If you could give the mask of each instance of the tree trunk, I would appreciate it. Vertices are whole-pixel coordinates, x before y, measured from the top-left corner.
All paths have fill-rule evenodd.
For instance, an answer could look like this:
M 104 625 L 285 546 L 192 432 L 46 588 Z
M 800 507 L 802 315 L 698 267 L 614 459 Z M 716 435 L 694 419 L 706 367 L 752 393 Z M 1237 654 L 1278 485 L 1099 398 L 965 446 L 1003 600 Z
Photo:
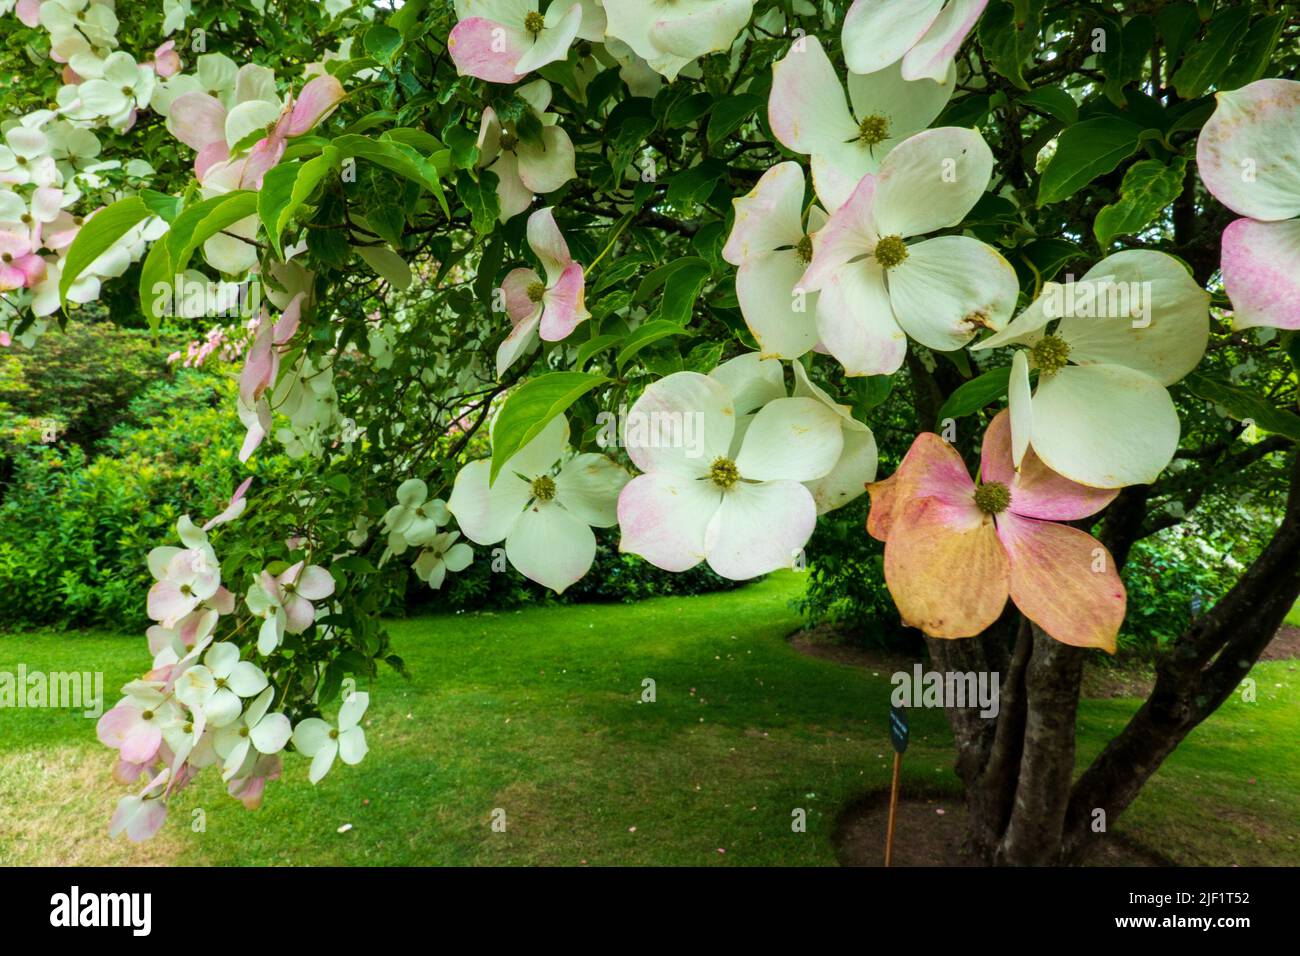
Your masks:
M 965 785 L 970 822 L 963 851 L 973 861 L 993 865 L 1078 864 L 1128 806 L 1170 753 L 1234 692 L 1276 632 L 1300 593 L 1300 456 L 1292 467 L 1291 486 L 1283 519 L 1263 552 L 1219 603 L 1172 643 L 1157 665 L 1157 679 L 1151 695 L 1119 735 L 1106 746 L 1073 786 L 1077 706 L 1085 651 L 1060 644 L 1012 611 L 981 636 L 961 641 L 927 640 L 934 666 L 943 671 L 1000 672 L 1000 708 L 996 721 L 978 717 L 978 708 L 947 709 L 957 746 L 957 772 Z M 1126 553 L 1135 516 L 1145 504 L 1145 488 L 1118 499 L 1119 513 L 1108 514 L 1102 537 Z

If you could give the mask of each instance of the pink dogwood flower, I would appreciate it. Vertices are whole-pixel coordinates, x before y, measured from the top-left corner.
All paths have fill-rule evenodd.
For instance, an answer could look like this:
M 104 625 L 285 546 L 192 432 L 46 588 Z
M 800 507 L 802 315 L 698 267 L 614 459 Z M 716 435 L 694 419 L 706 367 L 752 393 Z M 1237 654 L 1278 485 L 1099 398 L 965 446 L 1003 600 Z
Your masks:
M 305 631 L 315 622 L 315 609 L 312 602 L 322 600 L 334 593 L 335 582 L 329 571 L 322 567 L 299 561 L 277 576 L 263 570 L 256 582 L 251 586 L 245 600 L 251 612 L 265 621 L 259 630 L 258 649 L 263 656 L 272 653 L 281 642 L 285 633 L 297 634 Z
M 513 329 L 497 350 L 497 374 L 502 376 L 512 363 L 535 345 L 538 337 L 546 341 L 559 341 L 568 337 L 579 323 L 590 317 L 584 303 L 584 275 L 582 265 L 574 261 L 549 207 L 534 212 L 527 221 L 527 238 L 530 247 L 540 260 L 546 275 L 544 282 L 533 268 L 522 267 L 512 270 L 503 281 L 502 288 L 505 304 Z
M 280 779 L 282 771 L 282 761 L 279 755 L 265 755 L 259 754 L 246 776 L 236 776 L 229 781 L 227 790 L 230 795 L 240 800 L 247 809 L 253 810 L 259 808 L 262 802 L 267 782 Z
M 253 480 L 251 475 L 237 487 L 225 509 L 202 526 L 202 530 L 206 532 L 219 525 L 238 518 L 243 512 L 247 504 L 245 495 Z
M 239 461 L 246 461 L 269 433 L 272 424 L 270 410 L 264 394 L 275 386 L 279 372 L 282 347 L 292 339 L 298 328 L 306 292 L 299 292 L 290 300 L 279 319 L 273 324 L 265 309 L 259 318 L 257 331 L 241 371 L 238 404 L 239 417 L 246 428 L 246 436 L 239 455 Z M 236 506 L 236 500 L 232 499 L 232 507 Z
M 989 0 L 855 0 L 846 13 L 842 28 L 842 41 L 846 64 L 853 73 L 874 73 L 902 60 L 902 78 L 910 80 L 926 78 L 941 82 L 950 69 L 954 58 L 965 39 L 974 28 Z
M 111 839 L 125 833 L 132 842 L 140 842 L 152 838 L 161 828 L 166 818 L 167 807 L 163 799 L 171 773 L 170 768 L 164 768 L 156 777 L 152 778 L 139 794 L 123 797 L 119 802 L 110 822 L 109 833 Z
M 146 764 L 154 759 L 163 740 L 163 727 L 166 722 L 175 720 L 180 714 L 179 708 L 168 699 L 157 682 L 136 680 L 122 688 L 126 696 L 100 718 L 96 728 L 97 736 L 101 743 L 119 751 L 122 760 L 136 764 Z
M 518 87 L 517 93 L 528 105 L 542 128 L 537 139 L 520 137 L 515 123 L 503 123 L 491 106 L 483 110 L 477 144 L 480 154 L 477 166 L 491 170 L 498 178 L 497 191 L 500 204 L 499 220 L 504 222 L 528 208 L 535 194 L 549 194 L 576 177 L 574 145 L 568 135 L 558 124 L 558 117 L 547 112 L 552 96 L 550 84 L 543 79 Z
M 31 287 L 43 279 L 47 268 L 45 260 L 35 252 L 31 234 L 5 230 L 0 232 L 0 292 Z
M 306 83 L 296 101 L 291 98 L 287 101 L 279 119 L 266 137 L 258 141 L 250 150 L 241 179 L 241 189 L 260 189 L 264 174 L 278 164 L 287 148 L 287 140 L 307 133 L 332 112 L 345 95 L 341 83 L 333 76 L 325 74 L 315 77 Z
M 1197 169 L 1208 190 L 1226 206 L 1243 217 L 1230 224 L 1222 234 L 1221 265 L 1225 290 L 1233 306 L 1233 327 L 1239 329 L 1260 325 L 1288 330 L 1300 330 L 1300 218 L 1300 166 L 1296 163 L 1300 144 L 1300 81 L 1265 78 L 1233 91 L 1216 93 L 1216 109 L 1201 131 L 1197 145 Z
M 147 610 L 150 618 L 162 624 L 164 628 L 173 629 L 184 618 L 206 603 L 218 598 L 221 587 L 220 565 L 203 532 L 193 524 L 186 515 L 178 521 L 177 529 L 184 548 L 169 546 L 154 548 L 148 555 L 148 566 L 156 581 L 148 593 Z
M 897 471 L 888 479 L 870 484 L 871 504 L 867 532 L 885 543 L 884 568 L 886 583 L 905 623 L 937 638 L 959 638 L 977 635 L 997 621 L 1009 596 L 1023 614 L 1059 642 L 1080 647 L 1098 647 L 1113 653 L 1126 607 L 1126 593 L 1109 552 L 1091 535 L 1062 523 L 1096 515 L 1118 492 L 1082 486 L 1051 471 L 1029 449 L 1018 471 L 1012 462 L 1010 415 L 1004 409 L 986 429 L 981 456 L 981 484 L 973 482 L 959 453 L 935 433 L 918 435 Z
M 342 86 L 336 78 L 327 74 L 308 80 L 296 101 L 291 98 L 275 114 L 276 104 L 252 94 L 228 111 L 219 99 L 206 92 L 194 91 L 178 96 L 169 106 L 168 127 L 177 139 L 196 150 L 195 176 L 203 182 L 218 164 L 232 162 L 232 150 L 254 130 L 267 126 L 267 135 L 257 141 L 243 159 L 233 161 L 238 167 L 221 177 L 239 188 L 260 189 L 263 177 L 283 156 L 289 138 L 303 135 L 324 119 L 345 96 Z
M 179 72 L 181 68 L 181 60 L 175 49 L 175 40 L 168 40 L 155 50 L 154 59 L 150 64 L 158 76 L 162 78 L 168 78 Z
M 805 293 L 798 289 L 800 279 L 812 259 L 813 240 L 810 236 L 825 224 L 828 215 L 816 204 L 808 207 L 805 225 L 804 208 L 805 179 L 801 165 L 790 160 L 768 168 L 751 192 L 732 201 L 735 209 L 734 225 L 721 254 L 726 261 L 737 266 L 736 291 L 742 314 L 764 357 L 796 359 L 819 345 L 816 315 L 817 292 Z
M 592 0 L 584 2 L 558 0 L 550 4 L 544 16 L 538 10 L 538 0 L 457 0 L 456 9 L 459 19 L 448 39 L 448 50 L 460 74 L 498 83 L 513 83 L 540 67 L 566 58 L 571 44 L 577 36 L 599 41 L 603 35 L 603 18 Z

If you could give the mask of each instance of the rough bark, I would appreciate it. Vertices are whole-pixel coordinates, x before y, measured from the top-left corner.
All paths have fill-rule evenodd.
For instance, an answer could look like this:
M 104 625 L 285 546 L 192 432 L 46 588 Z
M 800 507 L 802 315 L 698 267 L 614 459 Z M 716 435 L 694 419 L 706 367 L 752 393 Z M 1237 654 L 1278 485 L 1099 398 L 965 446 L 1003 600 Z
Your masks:
M 1009 822 L 995 855 L 995 863 L 1014 865 L 1041 865 L 1058 863 L 1074 768 L 1076 715 L 1082 670 L 1082 651 L 1059 642 L 1032 625 L 1032 647 L 1025 675 L 1026 709 L 1019 776 Z
M 1094 820 L 1103 819 L 1108 830 L 1170 753 L 1232 694 L 1271 640 L 1300 593 L 1300 457 L 1292 466 L 1291 488 L 1282 521 L 1266 548 L 1223 599 L 1178 638 L 1158 663 L 1155 689 L 1122 732 L 1102 751 L 1074 785 L 1076 716 L 1084 652 L 1055 641 L 1017 615 L 1005 616 L 997 628 L 969 641 L 929 641 L 933 664 L 943 670 L 997 670 L 1003 666 L 999 714 L 995 723 L 968 709 L 947 711 L 958 746 L 957 770 L 965 785 L 970 821 L 965 852 L 979 862 L 998 865 L 1077 864 L 1105 830 L 1094 830 Z M 1119 562 L 1136 538 L 1147 496 L 1143 488 L 1121 496 L 1101 535 Z M 1021 621 L 1017 638 L 1008 653 L 1007 627 Z
M 1076 783 L 1071 799 L 1064 851 L 1066 860 L 1077 861 L 1100 834 L 1092 828 L 1096 810 L 1104 811 L 1107 828 L 1127 808 L 1162 762 L 1198 724 L 1207 718 L 1232 694 L 1271 640 L 1300 593 L 1300 455 L 1293 466 L 1291 487 L 1283 520 L 1261 555 L 1220 602 L 1178 639 L 1157 666 L 1157 679 L 1152 693 L 1122 732 L 1106 746 Z

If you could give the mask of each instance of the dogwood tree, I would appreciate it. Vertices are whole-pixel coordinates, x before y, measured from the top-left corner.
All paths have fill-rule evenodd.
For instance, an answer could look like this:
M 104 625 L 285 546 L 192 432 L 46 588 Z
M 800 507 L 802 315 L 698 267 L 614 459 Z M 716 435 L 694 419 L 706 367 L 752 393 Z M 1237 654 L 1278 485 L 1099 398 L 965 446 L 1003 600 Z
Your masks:
M 247 429 L 229 502 L 201 502 L 150 555 L 148 656 L 99 729 L 128 785 L 110 828 L 138 840 L 157 831 L 175 794 L 209 766 L 247 806 L 256 806 L 285 759 L 313 780 L 366 757 L 363 690 L 382 666 L 402 670 L 380 618 L 410 581 L 435 589 L 474 561 L 493 561 L 560 593 L 591 570 L 597 529 L 614 528 L 622 549 L 672 572 L 702 564 L 738 580 L 801 564 L 818 518 L 871 491 L 869 533 L 885 541 L 884 578 L 906 623 L 923 631 L 939 669 L 998 673 L 1003 704 L 996 720 L 959 706 L 948 710 L 972 821 L 967 850 L 985 863 L 1074 862 L 1123 811 L 1168 753 L 1238 687 L 1300 592 L 1300 485 L 1295 363 L 1300 360 L 1300 102 L 1296 24 L 1283 5 L 1112 0 L 409 0 L 398 2 L 21 0 L 3 4 L 9 89 L 0 135 L 0 343 L 34 349 L 81 305 L 126 286 L 151 325 L 186 323 L 181 287 L 250 303 L 257 331 L 243 360 L 237 410 Z M 1152 696 L 1075 780 L 1075 710 L 1084 659 L 1113 651 L 1129 604 L 1119 574 L 1135 543 L 1228 491 L 1286 498 L 1282 521 L 1233 589 L 1161 653 Z M 908 405 L 913 434 L 877 436 L 872 421 L 890 395 Z M 257 468 L 269 443 L 296 461 L 290 476 Z

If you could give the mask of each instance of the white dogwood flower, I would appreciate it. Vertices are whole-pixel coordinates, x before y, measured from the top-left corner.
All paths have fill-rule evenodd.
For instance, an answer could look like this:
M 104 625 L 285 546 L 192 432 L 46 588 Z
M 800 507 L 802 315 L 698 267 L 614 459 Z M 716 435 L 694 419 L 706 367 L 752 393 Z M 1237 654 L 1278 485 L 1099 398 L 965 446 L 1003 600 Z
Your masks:
M 427 544 L 412 566 L 418 578 L 434 589 L 440 588 L 449 571 L 455 573 L 465 570 L 473 561 L 473 550 L 466 543 L 457 541 L 461 533 L 452 531 L 435 535 Z
M 974 28 L 989 0 L 855 0 L 845 15 L 842 27 L 842 40 L 846 64 L 854 73 L 873 73 L 901 61 L 901 75 L 910 80 L 925 78 L 940 80 L 949 72 L 954 58 L 964 40 Z
M 1204 353 L 1209 336 L 1208 295 L 1177 260 L 1161 252 L 1128 249 L 1103 259 L 1070 287 L 1048 282 L 1040 296 L 1002 331 L 979 342 L 973 350 L 1016 344 L 1009 388 L 1013 460 L 1018 468 L 1029 446 L 1050 469 L 1080 484 L 1105 489 L 1152 482 L 1172 459 L 1179 440 L 1180 422 L 1167 388 L 1195 368 Z M 1036 391 L 1031 387 L 1031 367 L 1038 375 Z
M 256 759 L 256 754 L 269 755 L 280 752 L 290 739 L 292 729 L 288 717 L 281 713 L 268 713 L 275 692 L 273 687 L 267 687 L 250 705 L 242 717 L 217 730 L 213 737 L 213 746 L 216 753 L 224 762 L 222 779 L 228 781 L 235 776 L 248 758 Z
M 750 21 L 755 0 L 603 0 L 607 23 L 606 34 L 625 43 L 655 70 L 672 81 L 687 64 L 707 53 L 728 50 L 743 27 Z
M 907 240 L 958 224 L 986 190 L 992 171 L 992 153 L 975 130 L 947 127 L 920 132 L 892 150 L 875 174 L 866 174 L 846 202 L 813 237 L 813 257 L 798 287 L 819 293 L 816 322 L 822 343 L 851 376 L 894 373 L 904 361 L 907 336 L 934 350 L 951 351 L 963 347 L 981 329 L 1001 329 L 1011 315 L 1020 289 L 1014 269 L 993 247 L 968 236 L 946 235 L 911 244 Z
M 560 593 L 587 573 L 595 557 L 596 543 L 591 527 L 609 527 L 617 522 L 617 495 L 629 478 L 624 470 L 604 455 L 588 453 L 572 457 L 556 471 L 567 446 L 568 422 L 561 414 L 503 465 L 494 483 L 489 486 L 490 460 L 472 462 L 458 473 L 448 506 L 466 537 L 479 545 L 492 545 L 504 539 L 507 559 L 526 577 Z
M 340 708 L 337 728 L 319 718 L 306 718 L 297 725 L 292 736 L 295 747 L 305 756 L 312 758 L 308 779 L 315 785 L 330 771 L 336 757 L 351 765 L 359 764 L 368 752 L 364 731 L 359 723 L 369 705 L 369 694 L 364 692 L 353 692 Z
M 622 551 L 640 555 L 664 570 L 683 571 L 705 561 L 719 575 L 740 581 L 790 565 L 814 529 L 818 505 L 803 483 L 827 476 L 841 456 L 844 441 L 839 416 L 823 403 L 810 397 L 774 398 L 763 404 L 738 437 L 738 420 L 757 392 L 775 384 L 761 372 L 749 373 L 737 365 L 716 378 L 693 372 L 676 372 L 649 386 L 628 413 L 631 420 L 693 422 L 693 442 L 662 441 L 662 430 L 647 440 L 629 428 L 627 453 L 644 473 L 626 485 L 617 502 Z M 751 369 L 770 364 L 779 372 L 779 363 L 748 363 Z M 731 389 L 719 379 L 731 379 Z
M 204 657 L 204 664 L 188 667 L 175 682 L 175 692 L 178 699 L 192 710 L 201 711 L 208 722 L 215 727 L 223 727 L 237 719 L 243 708 L 242 698 L 256 697 L 269 685 L 266 675 L 253 663 L 241 660 L 239 647 L 229 641 L 211 645 Z
M 941 84 L 929 79 L 911 81 L 903 78 L 897 64 L 868 75 L 847 74 L 848 103 L 837 72 L 815 36 L 806 36 L 794 41 L 785 57 L 775 63 L 768 105 L 769 122 L 777 139 L 790 150 L 810 155 L 813 180 L 819 198 L 831 213 L 842 206 L 865 173 L 875 172 L 892 149 L 909 137 L 927 128 L 943 109 L 955 89 L 955 70 L 951 68 Z

